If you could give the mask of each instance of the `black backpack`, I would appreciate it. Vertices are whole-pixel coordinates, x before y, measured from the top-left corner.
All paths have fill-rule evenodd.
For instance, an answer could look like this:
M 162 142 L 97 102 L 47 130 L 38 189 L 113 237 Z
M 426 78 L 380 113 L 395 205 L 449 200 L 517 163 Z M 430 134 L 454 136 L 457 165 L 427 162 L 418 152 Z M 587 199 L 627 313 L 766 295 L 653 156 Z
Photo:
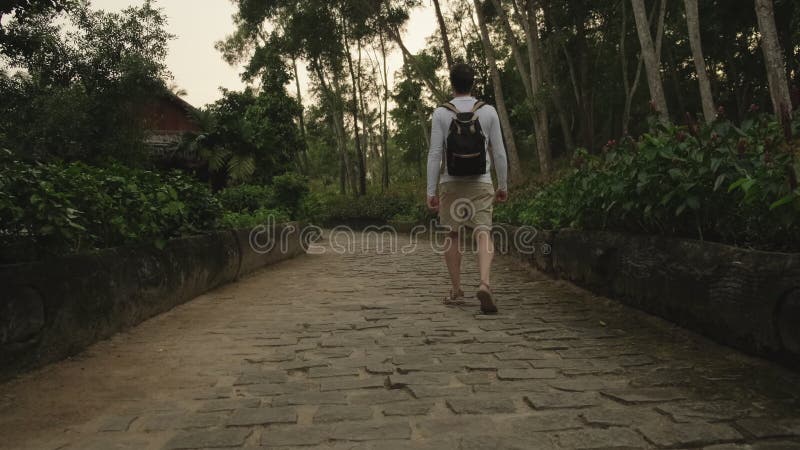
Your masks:
M 446 103 L 440 106 L 456 113 L 450 124 L 445 147 L 447 173 L 453 176 L 465 176 L 482 175 L 486 173 L 487 154 L 486 149 L 486 140 L 476 113 L 480 109 L 487 103 L 478 101 L 470 112 L 461 112 L 451 103 Z

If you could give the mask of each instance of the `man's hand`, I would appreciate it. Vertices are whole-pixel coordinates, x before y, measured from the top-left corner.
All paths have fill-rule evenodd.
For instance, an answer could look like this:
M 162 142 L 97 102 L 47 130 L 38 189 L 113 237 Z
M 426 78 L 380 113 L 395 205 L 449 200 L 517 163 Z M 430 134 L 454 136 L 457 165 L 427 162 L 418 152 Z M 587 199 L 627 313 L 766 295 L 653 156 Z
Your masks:
M 428 196 L 427 199 L 427 205 L 430 211 L 434 212 L 438 212 L 439 210 L 440 203 L 439 202 L 439 198 L 436 196 Z
M 497 203 L 504 203 L 508 201 L 509 196 L 507 191 L 498 189 L 495 195 L 495 199 Z

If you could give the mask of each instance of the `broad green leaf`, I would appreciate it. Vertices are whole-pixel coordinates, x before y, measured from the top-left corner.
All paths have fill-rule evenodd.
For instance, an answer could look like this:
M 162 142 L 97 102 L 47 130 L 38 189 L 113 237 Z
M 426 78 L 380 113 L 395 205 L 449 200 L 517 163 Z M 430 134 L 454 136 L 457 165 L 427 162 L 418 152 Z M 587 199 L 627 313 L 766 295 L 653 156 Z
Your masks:
M 713 190 L 716 192 L 728 176 L 726 174 L 722 174 L 717 177 L 717 178 L 715 182 Z
M 799 198 L 796 193 L 791 193 L 771 204 L 769 210 L 773 210 L 779 207 L 790 203 L 797 198 Z

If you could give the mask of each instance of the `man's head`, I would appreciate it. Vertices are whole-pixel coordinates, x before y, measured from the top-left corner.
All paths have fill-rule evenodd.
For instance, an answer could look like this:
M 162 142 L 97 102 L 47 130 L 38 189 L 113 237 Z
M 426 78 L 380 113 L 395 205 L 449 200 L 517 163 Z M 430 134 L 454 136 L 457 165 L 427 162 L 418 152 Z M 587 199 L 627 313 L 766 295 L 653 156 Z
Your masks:
M 456 95 L 463 95 L 470 94 L 474 83 L 475 73 L 470 65 L 463 63 L 457 63 L 452 66 L 450 72 L 450 79 L 453 90 Z

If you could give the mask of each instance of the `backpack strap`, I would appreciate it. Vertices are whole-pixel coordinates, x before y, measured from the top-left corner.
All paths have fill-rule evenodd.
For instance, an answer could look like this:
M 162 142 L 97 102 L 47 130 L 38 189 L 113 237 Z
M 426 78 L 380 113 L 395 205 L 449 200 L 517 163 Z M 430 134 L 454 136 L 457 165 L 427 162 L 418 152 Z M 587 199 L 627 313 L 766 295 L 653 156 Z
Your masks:
M 450 102 L 446 102 L 448 103 L 441 104 L 440 107 L 447 109 L 456 114 L 458 114 L 461 112 Z
M 438 106 L 447 109 L 456 114 L 463 113 L 457 109 L 451 102 L 447 102 Z M 487 105 L 487 103 L 482 101 L 477 101 L 470 112 L 474 114 L 483 107 Z

